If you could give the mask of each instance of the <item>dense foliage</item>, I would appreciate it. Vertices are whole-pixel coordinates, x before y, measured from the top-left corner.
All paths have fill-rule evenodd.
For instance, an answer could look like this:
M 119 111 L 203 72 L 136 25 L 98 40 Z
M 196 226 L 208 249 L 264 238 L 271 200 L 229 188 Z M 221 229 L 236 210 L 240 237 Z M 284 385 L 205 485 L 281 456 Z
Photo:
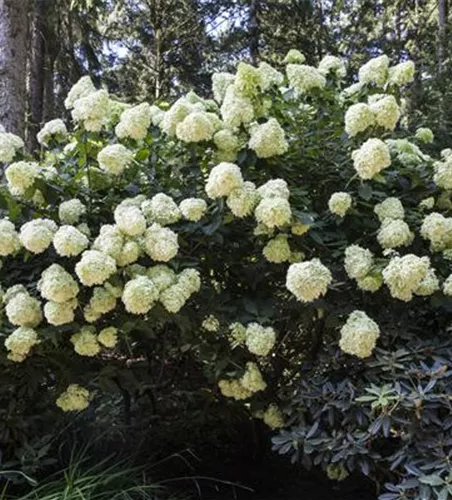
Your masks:
M 452 292 L 449 263 L 452 246 L 449 191 L 452 187 L 452 153 L 446 149 L 438 161 L 429 155 L 433 134 L 424 127 L 411 136 L 406 129 L 404 89 L 414 79 L 414 65 L 409 61 L 391 67 L 386 55 L 372 59 L 360 68 L 358 82 L 345 88 L 346 66 L 341 59 L 327 55 L 317 67 L 307 66 L 300 51 L 290 50 L 281 66 L 238 64 L 236 74 L 216 73 L 212 80 L 213 99 L 203 99 L 191 91 L 168 108 L 143 103 L 132 106 L 119 102 L 85 76 L 72 88 L 64 103 L 73 116 L 70 131 L 62 120 L 50 121 L 37 136 L 41 147 L 39 162 L 23 156 L 21 138 L 0 131 L 0 159 L 5 165 L 5 182 L 1 187 L 0 239 L 2 300 L 1 405 L 0 437 L 6 462 L 18 455 L 29 473 L 49 447 L 39 430 L 56 415 L 55 432 L 71 420 L 74 411 L 93 412 L 101 419 L 104 405 L 123 397 L 127 419 L 131 419 L 132 401 L 151 424 L 174 420 L 187 408 L 199 410 L 221 402 L 231 410 L 261 419 L 272 429 L 284 428 L 274 440 L 275 449 L 308 466 L 319 465 L 333 478 L 339 480 L 356 470 L 387 486 L 381 498 L 449 498 L 450 412 L 448 314 Z M 190 414 L 179 426 L 201 433 L 204 422 Z M 30 458 L 21 448 L 37 454 Z

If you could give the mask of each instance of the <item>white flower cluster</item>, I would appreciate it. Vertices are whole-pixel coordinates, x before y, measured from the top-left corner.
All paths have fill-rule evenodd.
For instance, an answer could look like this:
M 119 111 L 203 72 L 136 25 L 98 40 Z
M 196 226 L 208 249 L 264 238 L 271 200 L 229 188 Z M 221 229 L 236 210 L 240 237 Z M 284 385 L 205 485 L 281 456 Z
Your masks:
M 240 379 L 232 380 L 220 380 L 218 384 L 221 393 L 226 397 L 230 397 L 237 400 L 248 399 L 255 393 L 266 389 L 267 385 L 264 380 L 260 371 L 256 363 L 252 362 L 248 362 L 246 365 L 246 371 Z
M 299 50 L 295 49 L 290 49 L 287 53 L 283 61 L 286 64 L 302 64 L 304 63 L 306 59 L 304 55 Z
M 218 319 L 213 315 L 210 315 L 205 318 L 204 319 L 201 326 L 205 330 L 209 332 L 216 332 L 218 331 L 220 327 L 220 323 Z
M 17 196 L 24 195 L 27 190 L 33 186 L 38 175 L 38 164 L 34 162 L 18 161 L 20 162 L 12 163 L 6 170 L 5 175 L 8 182 L 8 188 L 12 195 Z
M 148 103 L 143 103 L 123 111 L 120 117 L 120 121 L 116 126 L 115 131 L 116 135 L 119 139 L 130 138 L 138 141 L 144 139 L 147 135 L 151 122 L 151 109 Z
M 285 423 L 281 410 L 275 405 L 271 403 L 265 411 L 262 416 L 264 423 L 273 430 L 284 427 Z
M 398 198 L 394 197 L 388 197 L 382 202 L 378 204 L 374 207 L 374 211 L 381 223 L 388 219 L 394 220 L 399 219 L 403 220 L 405 216 L 404 208 L 401 202 Z
M 325 55 L 319 63 L 318 70 L 322 75 L 327 76 L 331 73 L 335 75 L 340 78 L 344 78 L 346 75 L 346 68 L 344 60 L 338 57 L 330 55 Z
M 392 154 L 396 155 L 398 160 L 405 166 L 414 166 L 422 164 L 422 163 L 430 158 L 422 152 L 418 146 L 412 143 L 406 139 L 389 139 L 385 141 L 389 148 L 391 153 Z
M 38 283 L 37 287 L 42 297 L 49 301 L 59 303 L 63 303 L 73 299 L 79 294 L 79 286 L 73 277 L 60 264 L 53 264 L 41 273 L 41 279 Z
M 227 127 L 232 128 L 236 128 L 243 124 L 247 124 L 253 121 L 255 114 L 253 105 L 250 99 L 244 96 L 238 91 L 237 87 L 233 84 L 228 86 L 226 90 L 223 102 L 220 109 L 222 119 Z
M 184 200 L 179 204 L 179 208 L 182 215 L 187 221 L 197 222 L 203 217 L 207 210 L 207 204 L 204 199 L 196 198 L 189 198 Z
M 10 133 L 0 130 L 0 162 L 11 162 L 14 158 L 18 150 L 24 148 L 24 143 L 22 139 L 14 134 Z
M 287 75 L 290 87 L 294 89 L 299 94 L 304 94 L 316 88 L 321 89 L 325 87 L 326 83 L 326 79 L 320 71 L 311 66 L 299 64 L 287 64 L 286 69 Z
M 387 249 L 397 248 L 403 246 L 409 246 L 414 240 L 414 235 L 405 221 L 398 219 L 385 219 L 382 223 L 377 235 L 377 239 L 382 248 Z
M 364 131 L 375 124 L 375 116 L 369 105 L 362 103 L 356 103 L 349 107 L 345 115 L 345 131 L 351 138 L 359 133 Z
M 20 234 L 20 239 L 24 247 L 29 251 L 35 254 L 39 254 L 48 249 L 52 242 L 54 236 L 57 230 L 57 226 L 55 222 L 49 219 L 35 219 L 26 223 L 21 227 Z
M 70 340 L 74 347 L 74 351 L 81 356 L 92 357 L 96 356 L 101 350 L 101 345 L 99 344 L 97 336 L 94 327 L 88 326 L 83 326 L 80 331 L 76 333 L 71 336 Z
M 383 271 L 383 280 L 390 290 L 391 296 L 400 300 L 407 302 L 413 299 L 413 294 L 418 295 L 426 295 L 425 284 L 424 280 L 428 279 L 428 284 L 432 285 L 432 271 L 429 257 L 419 257 L 413 254 L 409 254 L 402 257 L 397 256 L 392 258 L 387 266 Z M 429 287 L 431 293 L 436 291 Z
M 177 255 L 179 248 L 177 234 L 170 229 L 165 227 L 163 227 L 156 223 L 153 223 L 146 231 L 144 238 L 144 248 L 147 254 L 154 260 L 160 262 L 167 262 Z
M 370 102 L 370 109 L 374 114 L 376 123 L 380 126 L 388 130 L 394 130 L 401 115 L 401 112 L 398 104 L 394 96 L 390 95 L 376 95 Z
M 45 123 L 43 128 L 39 131 L 37 135 L 37 139 L 38 143 L 42 145 L 47 146 L 52 138 L 60 139 L 66 137 L 68 132 L 65 123 L 60 119 L 55 119 Z
M 70 225 L 64 225 L 57 230 L 53 238 L 53 245 L 58 255 L 65 257 L 77 256 L 85 250 L 86 250 L 89 245 L 89 240 L 85 234 L 75 227 Z
M 209 198 L 213 199 L 229 195 L 234 189 L 241 187 L 243 183 L 243 179 L 241 171 L 239 167 L 232 163 L 223 162 L 213 168 L 208 177 L 205 189 Z
M 452 156 L 448 156 L 441 162 L 436 162 L 434 165 L 434 175 L 433 179 L 436 185 L 441 188 L 448 190 L 452 189 Z
M 23 326 L 18 328 L 5 339 L 5 346 L 8 351 L 8 359 L 15 362 L 22 362 L 27 357 L 34 345 L 38 344 L 39 340 L 36 331 L 28 327 Z
M 359 70 L 359 80 L 361 83 L 370 84 L 372 83 L 381 86 L 387 81 L 389 74 L 389 58 L 385 55 L 380 56 L 370 60 L 362 66 Z
M 274 238 L 268 241 L 266 245 L 263 250 L 263 254 L 268 261 L 274 263 L 281 263 L 289 261 L 291 257 L 292 253 L 290 247 L 288 243 L 288 239 L 287 235 L 283 234 L 279 234 Z
M 89 76 L 82 76 L 70 90 L 64 102 L 66 109 L 73 109 L 77 100 L 86 97 L 90 94 L 95 92 L 96 90 L 92 81 Z
M 284 79 L 284 75 L 278 71 L 269 64 L 265 62 L 261 62 L 259 65 L 258 70 L 260 77 L 260 86 L 263 92 L 269 90 L 273 86 L 278 86 L 282 84 Z
M 257 323 L 251 323 L 247 325 L 245 332 L 245 342 L 246 346 L 251 353 L 260 356 L 267 356 L 274 346 L 276 339 L 276 331 L 271 327 L 264 327 Z
M 352 154 L 352 158 L 354 163 L 354 167 L 360 178 L 366 180 L 371 179 L 380 172 L 391 165 L 391 159 L 388 146 L 382 141 L 376 138 L 368 139 L 358 150 L 355 150 Z
M 332 194 L 328 202 L 329 209 L 332 213 L 337 215 L 341 217 L 344 217 L 350 208 L 352 204 L 352 197 L 348 193 L 344 192 L 337 192 Z
M 292 264 L 288 270 L 286 280 L 286 286 L 289 291 L 294 294 L 297 299 L 302 302 L 311 302 L 326 294 L 328 287 L 332 281 L 332 275 L 328 268 L 322 264 L 320 260 L 316 258 L 309 261 Z
M 4 219 L 0 219 L 0 256 L 4 257 L 15 253 L 19 251 L 22 246 L 19 236 L 17 232 L 13 223 L 8 220 Z
M 425 127 L 421 127 L 416 130 L 415 137 L 417 140 L 423 143 L 432 143 L 434 140 L 434 135 L 431 129 Z
M 34 328 L 38 326 L 43 319 L 40 302 L 29 294 L 27 290 L 22 285 L 18 285 L 10 288 L 6 292 L 3 301 L 5 305 L 5 309 L 6 315 L 10 323 L 16 326 L 20 326 Z
M 222 102 L 225 96 L 227 88 L 234 82 L 235 77 L 232 73 L 220 72 L 212 74 L 212 91 L 215 99 L 218 103 Z
M 247 181 L 245 181 L 241 186 L 234 189 L 230 192 L 227 198 L 227 204 L 233 214 L 238 218 L 242 218 L 250 215 L 256 207 L 260 200 L 259 194 L 254 183 Z
M 290 192 L 285 181 L 281 179 L 274 179 L 259 187 L 257 191 L 261 199 L 255 210 L 255 215 L 257 222 L 262 224 L 271 229 L 277 227 L 282 227 L 291 223 L 292 213 L 290 205 L 288 200 Z
M 90 398 L 90 394 L 88 390 L 81 386 L 76 384 L 72 384 L 68 386 L 65 392 L 60 395 L 56 401 L 56 405 L 60 408 L 65 412 L 76 411 L 81 411 L 85 409 L 89 406 Z
M 181 219 L 181 211 L 180 209 L 171 197 L 163 193 L 158 193 L 150 200 L 146 200 L 141 204 L 141 208 L 148 222 L 154 222 L 163 226 L 176 223 Z M 196 203 L 199 208 L 199 202 L 203 202 L 203 206 L 207 206 L 204 200 L 197 200 Z
M 98 132 L 108 123 L 110 114 L 110 100 L 108 92 L 105 90 L 98 90 L 88 94 L 84 97 L 80 97 L 74 102 L 74 106 L 72 110 L 72 117 L 75 122 L 83 123 L 84 128 L 88 131 L 93 132 Z
M 258 158 L 267 158 L 284 154 L 288 149 L 289 145 L 285 137 L 284 131 L 278 121 L 274 118 L 270 118 L 268 121 L 262 124 L 251 127 L 251 134 L 249 144 L 250 149 L 254 150 Z
M 414 77 L 415 69 L 415 64 L 411 61 L 407 61 L 389 68 L 389 82 L 394 84 L 398 86 L 402 86 L 407 84 L 413 81 Z
M 86 207 L 80 200 L 76 199 L 73 199 L 63 202 L 59 205 L 59 210 L 58 212 L 61 223 L 67 225 L 73 225 L 79 222 L 80 218 L 86 213 Z
M 380 335 L 380 330 L 377 324 L 364 312 L 359 310 L 355 310 L 350 314 L 340 332 L 341 336 L 339 343 L 341 350 L 346 353 L 362 358 L 366 358 L 370 356 L 375 348 L 376 342 Z
M 423 238 L 429 240 L 431 245 L 431 251 L 433 252 L 442 251 L 449 248 L 452 248 L 452 218 L 446 217 L 439 213 L 433 212 L 425 217 L 421 226 L 420 233 Z
M 122 174 L 130 165 L 133 160 L 133 153 L 123 145 L 119 144 L 115 144 L 111 145 L 108 145 L 99 152 L 97 158 L 101 169 L 114 176 Z
M 358 245 L 351 245 L 346 248 L 345 253 L 345 258 L 344 262 L 345 270 L 349 278 L 356 279 L 364 278 L 371 271 L 373 264 L 373 255 L 370 250 L 363 248 Z
M 102 284 L 110 278 L 116 271 L 116 261 L 108 255 L 96 250 L 88 250 L 83 252 L 81 260 L 75 265 L 75 271 L 82 284 L 89 287 Z
M 215 127 L 212 121 L 209 117 L 207 113 L 200 111 L 191 113 L 187 116 L 181 122 L 177 124 L 176 133 L 178 139 L 188 143 L 195 142 L 207 141 L 211 139 L 215 131 Z

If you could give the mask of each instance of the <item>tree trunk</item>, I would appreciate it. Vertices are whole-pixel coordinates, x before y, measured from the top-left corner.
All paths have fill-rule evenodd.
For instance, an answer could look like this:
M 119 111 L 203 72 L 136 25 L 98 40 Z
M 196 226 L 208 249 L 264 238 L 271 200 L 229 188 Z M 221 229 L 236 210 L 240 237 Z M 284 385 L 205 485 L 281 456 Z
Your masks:
M 29 150 L 32 151 L 37 147 L 36 135 L 39 131 L 42 123 L 43 117 L 44 83 L 45 75 L 45 53 L 46 47 L 45 38 L 45 0 L 35 0 L 31 39 L 30 64 L 30 83 L 29 87 L 30 97 L 30 114 L 27 132 L 27 145 Z
M 26 75 L 28 20 L 28 0 L 0 0 L 0 123 L 9 131 L 21 136 L 24 135 L 26 102 Z
M 447 0 L 438 0 L 438 46 L 437 50 L 438 64 L 438 72 L 441 73 L 442 72 L 445 58 L 446 28 L 447 22 Z
M 251 60 L 252 64 L 257 65 L 259 58 L 259 42 L 260 32 L 258 13 L 258 0 L 251 0 L 250 4 L 249 19 L 250 48 L 250 52 Z

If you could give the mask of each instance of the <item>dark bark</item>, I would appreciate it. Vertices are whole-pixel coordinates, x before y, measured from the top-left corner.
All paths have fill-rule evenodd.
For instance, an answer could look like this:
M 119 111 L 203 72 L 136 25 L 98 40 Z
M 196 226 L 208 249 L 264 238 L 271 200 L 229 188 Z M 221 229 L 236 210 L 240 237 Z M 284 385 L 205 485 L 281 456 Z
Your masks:
M 26 104 L 26 76 L 27 54 L 28 16 L 28 0 L 0 0 L 0 122 L 8 131 L 24 136 Z
M 258 3 L 259 0 L 251 0 L 250 6 L 249 23 L 250 49 L 251 62 L 255 65 L 257 65 L 259 58 L 259 35 L 260 35 L 258 11 L 259 6 Z
M 45 73 L 45 54 L 46 50 L 45 35 L 45 0 L 35 0 L 31 33 L 30 66 L 30 84 L 29 88 L 30 98 L 30 113 L 27 132 L 27 146 L 30 151 L 34 150 L 37 146 L 36 135 L 41 127 L 43 119 L 44 89 Z

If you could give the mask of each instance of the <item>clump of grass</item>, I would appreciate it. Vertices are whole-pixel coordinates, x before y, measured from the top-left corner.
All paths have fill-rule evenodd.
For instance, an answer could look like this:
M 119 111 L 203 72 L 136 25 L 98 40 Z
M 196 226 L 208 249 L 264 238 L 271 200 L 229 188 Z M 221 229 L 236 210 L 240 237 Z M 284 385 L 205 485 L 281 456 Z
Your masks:
M 89 453 L 89 447 L 84 447 L 80 450 L 73 448 L 68 462 L 68 466 L 52 474 L 39 483 L 29 492 L 19 496 L 7 495 L 6 486 L 0 494 L 0 500 L 157 500 L 168 499 L 169 495 L 165 487 L 160 483 L 147 476 L 144 468 L 131 466 L 125 461 L 112 456 L 93 464 L 94 457 Z

